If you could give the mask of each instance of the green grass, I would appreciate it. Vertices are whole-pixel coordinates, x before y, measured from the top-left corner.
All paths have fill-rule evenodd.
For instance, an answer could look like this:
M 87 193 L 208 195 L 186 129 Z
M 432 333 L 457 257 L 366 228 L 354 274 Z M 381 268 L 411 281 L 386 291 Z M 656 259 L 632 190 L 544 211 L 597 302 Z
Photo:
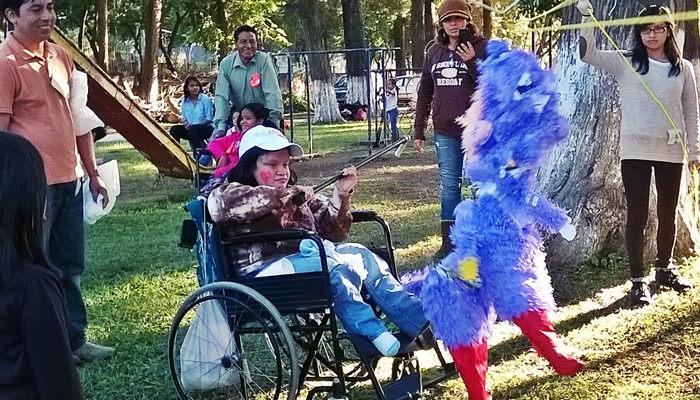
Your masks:
M 83 283 L 90 323 L 88 335 L 91 340 L 116 347 L 117 353 L 113 359 L 95 362 L 79 368 L 88 399 L 176 399 L 167 364 L 167 335 L 173 316 L 184 299 L 197 288 L 193 253 L 177 247 L 180 223 L 186 216 L 182 206 L 193 195 L 190 182 L 168 178 L 159 179 L 156 169 L 126 143 L 99 145 L 98 156 L 119 159 L 122 181 L 122 192 L 114 211 L 87 229 L 88 267 Z M 558 298 L 564 306 L 552 315 L 559 333 L 590 366 L 575 378 L 557 377 L 543 360 L 537 357 L 512 325 L 499 322 L 490 343 L 490 366 L 488 382 L 495 399 L 700 399 L 700 294 L 698 290 L 682 296 L 667 292 L 661 293 L 655 306 L 632 310 L 626 307 L 625 264 L 612 256 L 610 265 L 573 266 L 565 271 L 552 271 Z M 376 210 L 389 221 L 393 230 L 400 271 L 422 267 L 439 245 L 436 169 L 430 159 L 435 155 L 419 156 L 408 152 L 399 160 L 389 158 L 362 171 L 354 202 L 356 208 Z M 326 156 L 306 161 L 296 167 L 301 172 L 309 168 L 326 177 L 335 173 L 336 165 L 325 167 L 328 162 L 344 163 L 348 153 L 361 152 L 367 147 L 365 125 L 356 123 L 314 127 L 316 145 Z M 426 393 L 426 399 L 466 398 L 461 380 L 453 379 Z M 683 271 L 698 288 L 700 281 L 696 259 L 683 266 Z M 421 364 L 426 372 L 435 374 L 434 361 L 428 353 L 420 351 Z M 352 398 L 359 400 L 377 398 L 369 387 L 357 387 Z M 379 240 L 368 228 L 360 227 L 353 233 L 353 239 Z M 386 360 L 381 363 L 383 377 L 388 377 Z

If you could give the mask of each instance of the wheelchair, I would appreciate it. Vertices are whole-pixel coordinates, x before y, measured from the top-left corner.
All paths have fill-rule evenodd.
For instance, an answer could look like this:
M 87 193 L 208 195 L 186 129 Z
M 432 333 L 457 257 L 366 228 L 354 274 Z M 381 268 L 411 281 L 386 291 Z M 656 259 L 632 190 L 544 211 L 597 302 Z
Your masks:
M 392 361 L 391 377 L 388 383 L 381 383 L 374 370 L 382 356 L 367 338 L 350 337 L 342 331 L 333 309 L 332 293 L 325 250 L 321 238 L 312 232 L 295 229 L 272 232 L 243 234 L 223 241 L 221 231 L 207 219 L 206 199 L 200 196 L 185 206 L 191 217 L 183 228 L 180 246 L 194 248 L 198 261 L 197 276 L 200 287 L 185 300 L 175 315 L 168 337 L 168 353 L 170 372 L 180 399 L 241 399 L 292 400 L 304 395 L 306 399 L 346 399 L 353 386 L 360 382 L 370 381 L 379 400 L 410 400 L 420 398 L 423 389 L 432 387 L 456 375 L 454 364 L 446 361 L 436 343 L 427 347 L 397 333 L 402 347 Z M 237 277 L 228 271 L 226 249 L 233 246 L 298 240 L 313 239 L 319 250 L 322 271 L 252 278 Z M 353 223 L 371 223 L 382 232 L 383 242 L 378 246 L 367 247 L 385 260 L 396 277 L 396 269 L 390 229 L 385 221 L 374 212 L 352 211 Z M 440 363 L 440 375 L 425 382 L 418 362 L 413 353 L 419 350 L 434 350 Z

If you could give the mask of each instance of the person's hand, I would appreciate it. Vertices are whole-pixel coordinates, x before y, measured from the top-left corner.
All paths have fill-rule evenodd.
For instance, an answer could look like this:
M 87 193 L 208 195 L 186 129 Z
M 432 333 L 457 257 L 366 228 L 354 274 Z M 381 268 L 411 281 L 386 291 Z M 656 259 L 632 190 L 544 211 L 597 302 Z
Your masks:
M 465 43 L 467 44 L 461 44 L 463 43 L 458 44 L 455 50 L 457 54 L 465 63 L 475 58 L 476 54 L 474 49 L 470 42 Z
M 413 142 L 414 149 L 420 154 L 423 154 L 425 151 L 425 140 L 417 139 L 416 138 Z
M 571 241 L 575 238 L 576 234 L 576 226 L 574 225 L 569 222 L 568 222 L 559 230 L 559 234 L 566 240 Z
M 89 179 L 89 187 L 94 201 L 97 202 L 100 194 L 102 197 L 102 207 L 106 209 L 109 199 L 109 195 L 106 186 L 104 182 L 99 175 L 95 175 Z
M 227 133 L 223 130 L 219 130 L 213 133 L 213 137 L 214 139 L 219 138 L 225 136 L 225 133 Z
M 344 176 L 337 182 L 336 187 L 338 191 L 342 194 L 347 194 L 353 189 L 357 182 L 358 178 L 357 174 L 357 170 L 354 166 L 345 167 L 341 172 Z
M 592 13 L 593 7 L 590 1 L 591 0 L 578 0 L 576 6 L 580 13 L 584 16 L 588 16 Z
M 313 187 L 309 186 L 296 186 L 300 189 L 300 193 L 304 193 L 304 203 L 313 199 L 315 195 L 314 192 Z

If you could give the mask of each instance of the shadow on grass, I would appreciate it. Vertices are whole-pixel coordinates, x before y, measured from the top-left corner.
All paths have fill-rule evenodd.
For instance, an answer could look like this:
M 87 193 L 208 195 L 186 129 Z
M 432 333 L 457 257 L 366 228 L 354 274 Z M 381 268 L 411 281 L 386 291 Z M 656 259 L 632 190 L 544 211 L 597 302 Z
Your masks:
M 613 367 L 625 358 L 631 357 L 650 348 L 657 346 L 659 341 L 673 334 L 682 331 L 682 328 L 693 323 L 691 322 L 700 320 L 700 309 L 689 315 L 676 315 L 676 319 L 665 328 L 657 331 L 648 338 L 639 342 L 632 348 L 624 351 L 618 352 L 604 358 L 589 362 L 581 374 L 585 374 L 587 370 L 602 370 L 609 367 Z M 553 375 L 550 375 L 528 380 L 518 385 L 511 387 L 506 390 L 493 391 L 494 398 L 508 398 L 525 397 L 532 394 L 537 388 L 542 386 L 553 380 L 561 380 L 569 378 Z M 561 324 L 557 327 L 565 326 L 567 324 Z

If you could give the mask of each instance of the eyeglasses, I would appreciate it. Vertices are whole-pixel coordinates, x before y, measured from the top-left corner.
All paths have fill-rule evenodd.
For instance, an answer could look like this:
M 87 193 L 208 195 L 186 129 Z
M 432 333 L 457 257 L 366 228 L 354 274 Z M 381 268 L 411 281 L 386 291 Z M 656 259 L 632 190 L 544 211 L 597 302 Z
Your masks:
M 640 31 L 642 35 L 649 35 L 653 32 L 656 34 L 661 34 L 666 32 L 668 28 L 667 26 L 657 26 L 653 27 L 648 27 L 644 28 Z

